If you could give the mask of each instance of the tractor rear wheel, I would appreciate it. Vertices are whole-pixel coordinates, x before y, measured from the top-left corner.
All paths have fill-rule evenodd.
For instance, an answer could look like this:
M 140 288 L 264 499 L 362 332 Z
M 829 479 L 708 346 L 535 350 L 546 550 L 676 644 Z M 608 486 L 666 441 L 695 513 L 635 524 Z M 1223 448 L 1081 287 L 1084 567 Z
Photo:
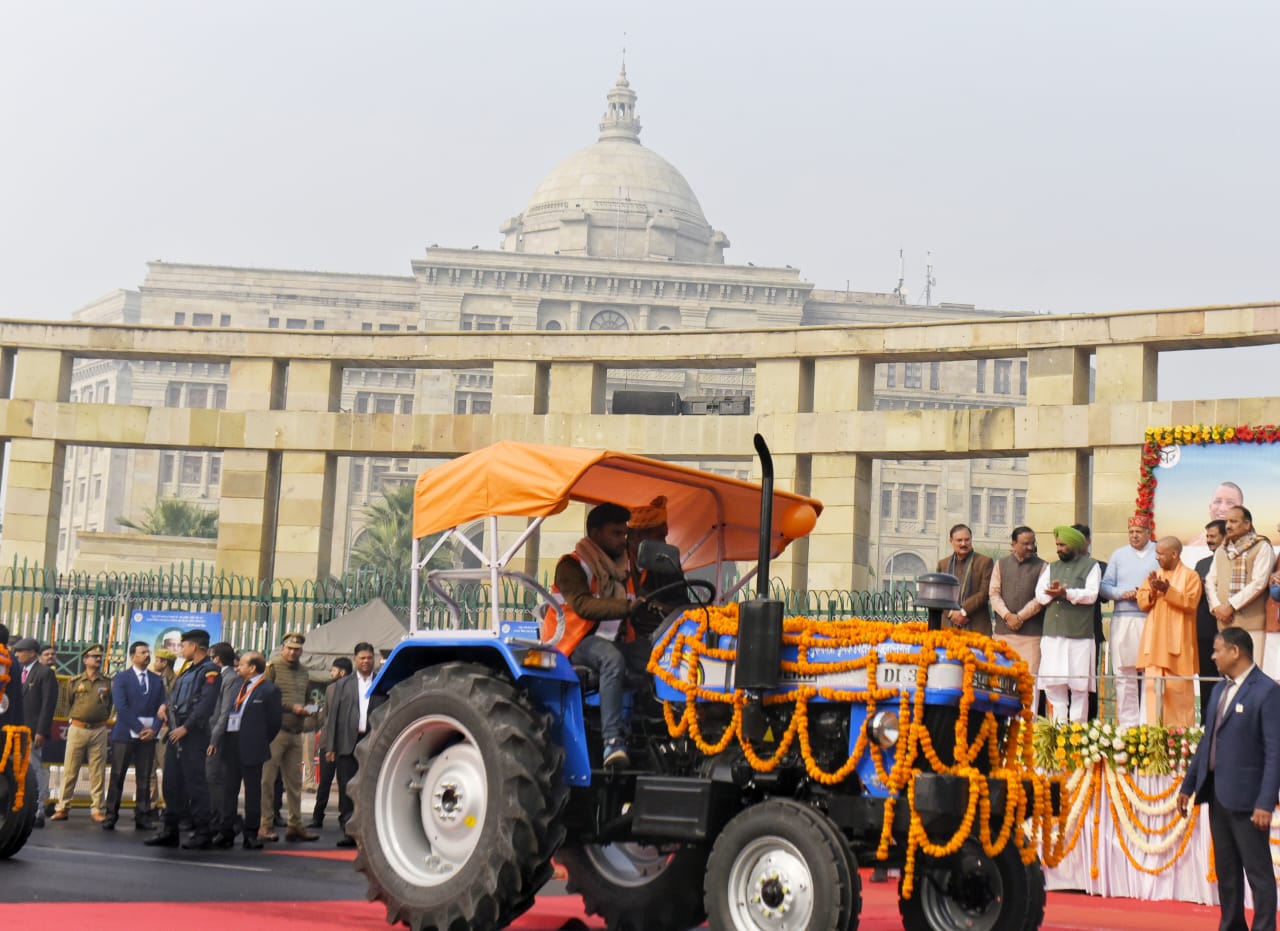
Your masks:
M 581 894 L 586 912 L 603 917 L 610 931 L 682 931 L 700 925 L 705 919 L 702 898 L 702 882 L 708 854 L 702 847 L 682 847 L 672 850 L 632 843 L 565 847 L 556 857 L 568 874 L 567 891 Z
M 996 858 L 987 856 L 977 841 L 970 840 L 952 857 L 938 861 L 922 855 L 917 858 L 913 893 L 910 899 L 902 898 L 900 885 L 899 909 L 906 931 L 1023 931 L 1028 917 L 1032 883 L 1030 873 L 1011 842 Z M 1043 890 L 1043 875 L 1039 881 Z
M 30 764 L 24 773 L 25 785 L 23 803 L 16 812 L 13 808 L 16 788 L 13 773 L 0 774 L 0 779 L 7 787 L 8 791 L 0 792 L 0 859 L 10 858 L 24 846 L 34 827 L 37 812 L 40 802 L 35 764 Z
M 355 807 L 348 829 L 360 848 L 355 866 L 367 875 L 370 897 L 386 903 L 388 922 L 403 922 L 415 931 L 480 931 L 504 927 L 532 904 L 534 896 L 551 874 L 551 858 L 565 836 L 560 816 L 569 794 L 561 779 L 562 749 L 550 743 L 547 722 L 510 683 L 485 666 L 451 663 L 425 669 L 395 686 L 375 718 L 374 731 L 356 747 L 359 770 L 349 789 Z

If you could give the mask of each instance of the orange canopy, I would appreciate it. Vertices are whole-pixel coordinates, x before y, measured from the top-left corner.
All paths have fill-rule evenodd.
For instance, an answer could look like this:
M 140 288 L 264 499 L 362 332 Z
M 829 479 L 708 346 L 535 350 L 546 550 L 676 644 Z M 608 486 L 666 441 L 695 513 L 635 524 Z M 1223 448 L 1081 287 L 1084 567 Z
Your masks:
M 761 489 L 759 485 L 666 462 L 607 450 L 571 448 L 502 441 L 422 473 L 417 479 L 414 497 L 414 537 L 421 538 L 489 515 L 537 517 L 561 513 L 571 500 L 592 505 L 608 501 L 630 507 L 641 506 L 661 494 L 668 498 L 669 542 L 680 548 L 689 570 L 715 562 L 719 545 L 715 531 L 722 528 L 723 560 L 754 560 L 758 554 Z M 779 554 L 791 540 L 806 536 L 823 506 L 818 500 L 774 489 L 771 556 Z

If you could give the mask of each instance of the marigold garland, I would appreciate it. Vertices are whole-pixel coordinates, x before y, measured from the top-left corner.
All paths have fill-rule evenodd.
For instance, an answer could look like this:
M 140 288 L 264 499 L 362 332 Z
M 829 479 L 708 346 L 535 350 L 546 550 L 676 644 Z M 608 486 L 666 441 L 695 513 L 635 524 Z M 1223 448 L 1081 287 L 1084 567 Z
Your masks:
M 31 728 L 20 725 L 5 725 L 0 729 L 5 737 L 3 751 L 0 755 L 0 775 L 12 763 L 15 787 L 12 810 L 16 812 L 22 809 L 25 799 L 26 777 L 33 745 Z
M 1149 427 L 1145 431 L 1136 504 L 1136 513 L 1152 517 L 1156 484 L 1155 471 L 1161 460 L 1161 449 L 1175 445 L 1211 445 L 1229 443 L 1246 443 L 1263 444 L 1280 442 L 1280 428 L 1273 424 L 1232 426 L 1195 424 L 1188 425 Z M 1151 528 L 1154 534 L 1154 521 Z
M 664 715 L 671 737 L 688 736 L 703 754 L 717 755 L 736 740 L 746 760 L 758 772 L 771 772 L 796 746 L 809 777 L 820 783 L 833 786 L 851 776 L 862 759 L 869 755 L 877 777 L 888 789 L 877 857 L 888 857 L 896 802 L 905 796 L 910 813 L 903 879 L 903 897 L 911 897 L 917 853 L 940 859 L 955 853 L 974 833 L 974 821 L 981 818 L 976 837 L 989 857 L 998 855 L 1012 840 L 1024 863 L 1033 863 L 1040 848 L 1045 864 L 1056 865 L 1065 854 L 1066 807 L 1055 820 L 1049 806 L 1049 778 L 1035 771 L 1031 703 L 1033 681 L 1024 662 L 1009 646 L 965 630 L 930 631 L 920 624 L 896 625 L 860 620 L 817 621 L 799 616 L 784 619 L 783 644 L 796 647 L 796 661 L 781 661 L 781 672 L 806 678 L 865 669 L 866 688 L 846 689 L 807 684 L 785 693 L 766 696 L 765 705 L 791 705 L 791 719 L 769 755 L 763 757 L 742 731 L 743 693 L 705 689 L 697 672 L 704 659 L 728 664 L 736 659 L 736 650 L 707 646 L 738 633 L 738 604 L 701 610 L 688 616 L 698 622 L 691 631 L 675 623 L 653 649 L 648 671 L 684 697 L 682 710 L 664 701 Z M 809 727 L 809 702 L 817 697 L 829 702 L 865 705 L 869 717 L 879 705 L 897 701 L 901 728 L 893 766 L 886 772 L 884 752 L 862 728 L 848 757 L 833 770 L 824 769 L 814 754 Z M 930 838 L 915 804 L 915 774 L 921 756 L 931 771 L 968 780 L 968 802 L 958 829 L 943 842 Z M 954 764 L 943 763 L 924 724 L 925 694 L 930 668 L 944 658 L 961 666 L 961 698 L 954 728 Z M 1012 721 L 1002 747 L 996 715 L 985 712 L 972 740 L 968 737 L 977 675 L 1014 677 L 1024 710 Z M 700 726 L 700 706 L 732 704 L 731 719 L 716 741 L 705 739 Z M 880 686 L 877 672 L 881 664 L 914 665 L 917 673 L 912 687 Z M 839 661 L 811 661 L 810 650 L 851 644 L 867 645 L 866 655 Z M 1000 826 L 992 837 L 990 780 L 1004 781 L 1006 802 Z M 981 754 L 991 766 L 989 777 L 975 766 Z M 880 651 L 885 644 L 914 646 L 916 653 L 890 647 Z M 670 669 L 658 664 L 670 649 Z M 1033 786 L 1029 796 L 1023 780 Z

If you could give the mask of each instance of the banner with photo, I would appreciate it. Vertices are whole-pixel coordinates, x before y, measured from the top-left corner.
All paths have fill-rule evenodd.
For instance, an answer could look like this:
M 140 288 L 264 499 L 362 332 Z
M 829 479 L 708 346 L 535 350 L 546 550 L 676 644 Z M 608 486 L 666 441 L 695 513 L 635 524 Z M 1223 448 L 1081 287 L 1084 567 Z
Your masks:
M 221 612 L 198 612 L 159 610 L 134 610 L 130 618 L 129 642 L 144 641 L 149 645 L 153 653 L 160 648 L 168 649 L 180 658 L 182 633 L 194 629 L 208 631 L 211 643 L 222 640 L 223 620 Z
M 1183 561 L 1190 566 L 1210 552 L 1204 541 L 1204 525 L 1211 520 L 1224 519 L 1232 507 L 1241 505 L 1251 510 L 1255 531 L 1278 541 L 1277 524 L 1280 520 L 1280 445 L 1280 428 L 1273 426 L 1191 426 L 1149 428 L 1146 432 L 1136 510 L 1153 518 L 1157 536 L 1174 535 L 1184 542 Z

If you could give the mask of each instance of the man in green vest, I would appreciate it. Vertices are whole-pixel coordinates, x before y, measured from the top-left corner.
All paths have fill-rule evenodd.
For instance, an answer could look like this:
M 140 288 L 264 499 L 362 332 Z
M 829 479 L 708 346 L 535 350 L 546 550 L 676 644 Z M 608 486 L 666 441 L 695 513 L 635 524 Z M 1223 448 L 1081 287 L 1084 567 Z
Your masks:
M 1082 533 L 1070 526 L 1062 525 L 1054 529 L 1058 561 L 1049 564 L 1039 577 L 1036 588 L 1036 601 L 1045 606 L 1040 668 L 1040 682 L 1052 707 L 1052 717 L 1057 722 L 1071 721 L 1085 723 L 1088 712 L 1088 695 L 1092 688 L 1096 669 L 1096 645 L 1093 635 L 1094 606 L 1098 598 L 1101 576 L 1099 564 L 1085 553 L 1086 541 Z
M 283 637 L 280 656 L 267 665 L 265 677 L 279 688 L 283 710 L 281 728 L 271 743 L 271 758 L 262 768 L 262 816 L 258 839 L 268 841 L 280 840 L 273 828 L 275 816 L 274 789 L 277 772 L 282 776 L 288 810 L 288 827 L 284 838 L 289 842 L 314 841 L 320 837 L 304 828 L 301 809 L 302 735 L 307 719 L 315 715 L 317 709 L 307 703 L 310 676 L 307 669 L 300 661 L 306 638 L 300 633 L 288 633 Z

